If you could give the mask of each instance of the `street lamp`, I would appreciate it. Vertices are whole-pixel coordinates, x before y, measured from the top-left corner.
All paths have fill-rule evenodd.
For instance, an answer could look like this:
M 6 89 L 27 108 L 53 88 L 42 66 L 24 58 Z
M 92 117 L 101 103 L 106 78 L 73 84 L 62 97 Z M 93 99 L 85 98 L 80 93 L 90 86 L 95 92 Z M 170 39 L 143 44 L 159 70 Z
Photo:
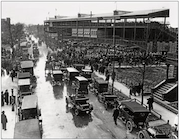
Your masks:
M 149 17 L 147 21 L 146 20 L 147 26 L 146 38 L 146 42 L 147 48 L 145 49 L 147 49 L 144 55 L 144 59 L 142 64 L 143 66 L 142 80 L 142 86 L 141 84 L 142 92 L 141 99 L 142 97 L 141 101 L 142 106 L 143 104 L 144 90 L 144 86 L 145 72 L 145 64 L 146 66 L 145 62 L 147 57 L 145 56 L 148 55 L 149 51 L 148 45 L 149 31 L 149 25 L 151 22 L 149 19 Z
M 143 64 L 143 68 L 142 79 L 142 86 L 141 84 L 142 89 L 142 93 L 141 98 L 142 96 L 141 103 L 143 106 L 143 102 L 144 92 L 144 87 L 143 89 L 144 85 L 145 71 L 145 62 L 143 60 L 142 66 Z
M 113 49 L 114 47 L 113 56 L 113 66 L 112 79 L 112 93 L 113 95 L 113 90 L 115 78 L 115 73 L 114 69 L 115 63 L 114 58 L 115 60 L 115 16 L 114 18 L 113 31 Z

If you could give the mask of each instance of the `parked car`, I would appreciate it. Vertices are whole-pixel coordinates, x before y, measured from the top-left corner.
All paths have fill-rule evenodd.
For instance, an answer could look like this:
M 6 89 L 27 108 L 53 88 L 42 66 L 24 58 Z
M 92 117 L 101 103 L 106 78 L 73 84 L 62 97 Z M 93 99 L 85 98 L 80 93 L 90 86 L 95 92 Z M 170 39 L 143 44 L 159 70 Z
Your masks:
M 42 128 L 41 124 L 40 124 L 38 119 L 28 119 L 30 120 L 25 120 L 18 122 L 15 124 L 14 135 L 14 139 L 41 139 L 42 137 Z
M 53 70 L 52 75 L 53 73 L 53 83 L 58 84 L 58 83 L 63 81 L 63 72 L 60 70 Z
M 67 70 L 67 78 L 69 82 L 70 82 L 74 81 L 76 76 L 79 76 L 79 71 L 76 69 L 72 67 L 68 67 Z
M 86 78 L 87 78 L 89 82 L 92 82 L 91 73 L 92 75 L 92 70 L 88 69 L 82 69 L 81 71 L 81 75 Z
M 75 111 L 75 115 L 79 115 L 80 112 L 84 112 L 85 113 L 90 114 L 93 109 L 93 106 L 89 103 L 88 102 L 89 98 L 84 96 L 85 95 L 80 94 L 82 95 L 76 94 L 78 95 L 71 95 L 66 97 L 66 105 L 68 106 L 70 103 L 72 107 Z
M 83 64 L 73 64 L 74 68 L 75 68 L 79 71 L 80 71 L 85 68 L 85 65 Z
M 94 91 L 97 96 L 99 93 L 108 92 L 108 82 L 103 79 L 99 78 L 94 78 L 94 84 L 93 82 L 94 86 Z
M 88 94 L 88 83 L 89 85 L 88 79 L 84 78 L 86 77 L 80 76 L 76 76 L 75 79 L 74 84 L 77 94 Z
M 42 121 L 40 115 L 41 117 L 41 112 L 38 108 L 37 96 L 35 95 L 30 95 L 23 97 L 22 102 L 22 106 L 19 107 L 22 108 L 18 111 L 21 111 L 17 114 L 21 115 L 19 117 L 20 119 L 18 120 L 24 120 L 37 118 L 38 119 L 41 121 Z
M 22 97 L 27 95 L 31 95 L 32 93 L 32 86 L 29 78 L 27 79 L 19 79 L 18 82 L 18 91 L 20 92 L 18 92 L 21 97 L 22 95 Z
M 177 135 L 176 134 L 178 133 L 174 132 L 173 131 L 171 125 L 163 120 L 154 120 L 156 121 L 152 121 L 148 122 L 148 126 L 144 129 L 140 131 L 139 131 L 138 135 L 138 139 L 178 139 Z
M 108 108 L 109 107 L 115 108 L 114 107 L 118 106 L 117 96 L 112 94 L 106 93 L 100 93 L 99 92 L 98 97 L 99 102 L 103 103 L 105 105 L 106 111 Z
M 34 70 L 33 69 L 34 65 L 33 61 L 21 61 L 21 68 L 23 72 L 30 72 L 32 76 L 33 74 L 34 76 Z
M 18 73 L 18 79 L 26 79 L 31 77 L 30 72 L 20 72 L 22 73 Z
M 130 132 L 132 131 L 134 127 L 139 128 L 144 128 L 146 125 L 146 120 L 150 112 L 147 108 L 137 102 L 135 101 L 137 100 L 126 100 L 128 101 L 123 101 L 121 102 L 119 107 L 120 113 L 119 117 L 126 125 L 127 130 Z

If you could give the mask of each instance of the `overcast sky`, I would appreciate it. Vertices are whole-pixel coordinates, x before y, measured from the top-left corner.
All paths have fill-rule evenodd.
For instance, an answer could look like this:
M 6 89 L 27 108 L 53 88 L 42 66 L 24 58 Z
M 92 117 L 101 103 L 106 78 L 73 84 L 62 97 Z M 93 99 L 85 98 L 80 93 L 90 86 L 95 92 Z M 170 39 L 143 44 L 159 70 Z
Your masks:
M 110 2 L 106 1 L 102 2 L 83 2 L 85 1 L 77 2 L 47 2 L 49 1 L 43 2 L 8 2 L 2 1 L 1 4 L 2 9 L 1 14 L 1 18 L 3 18 L 10 17 L 12 22 L 13 23 L 22 22 L 20 23 L 31 24 L 43 24 L 44 20 L 46 20 L 48 16 L 49 17 L 53 17 L 56 13 L 56 15 L 67 16 L 76 16 L 78 12 L 83 13 L 90 13 L 91 10 L 93 14 L 106 13 L 112 13 L 112 11 L 116 9 L 119 10 L 133 11 L 142 10 L 146 10 L 157 9 L 166 8 L 170 9 L 170 16 L 168 19 L 169 22 L 172 27 L 178 27 L 178 22 L 179 14 L 178 7 L 179 3 L 177 1 L 171 2 L 129 2 L 118 2 L 120 1 L 114 2 Z

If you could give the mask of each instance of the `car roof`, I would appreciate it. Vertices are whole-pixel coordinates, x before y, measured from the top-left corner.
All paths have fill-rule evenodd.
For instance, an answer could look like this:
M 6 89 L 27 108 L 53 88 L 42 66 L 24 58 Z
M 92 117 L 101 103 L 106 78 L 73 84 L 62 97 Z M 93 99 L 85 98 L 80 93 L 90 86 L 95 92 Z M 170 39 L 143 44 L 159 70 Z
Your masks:
M 102 79 L 96 79 L 96 81 L 100 84 L 108 84 L 108 82 Z
M 60 70 L 53 70 L 53 74 L 62 74 L 64 73 Z
M 86 66 L 83 64 L 72 64 L 75 66 Z
M 21 61 L 21 68 L 30 68 L 34 66 L 34 65 L 33 61 Z
M 78 98 L 74 99 L 77 101 L 88 100 L 90 99 L 87 97 L 83 97 L 82 98 Z
M 35 95 L 27 95 L 29 96 L 24 96 L 23 100 L 22 101 L 22 108 L 21 106 L 22 110 L 27 109 L 36 108 L 37 106 L 37 96 Z
M 78 70 L 73 67 L 68 67 L 67 70 L 69 72 L 80 72 Z
M 124 105 L 133 112 L 135 113 L 137 112 L 141 113 L 139 112 L 147 112 L 148 114 L 149 110 L 147 109 L 146 108 L 135 101 L 126 101 L 124 102 L 120 103 L 123 105 Z
M 27 46 L 27 42 L 25 41 L 26 42 L 22 42 L 20 43 L 20 47 L 26 47 Z
M 82 69 L 82 71 L 87 72 L 92 72 L 92 70 L 88 69 Z
M 41 139 L 41 135 L 39 123 L 38 119 L 30 119 L 26 120 L 20 121 L 15 124 L 14 137 L 14 139 Z
M 116 95 L 108 94 L 103 96 L 105 97 L 109 98 L 107 97 L 112 98 L 117 98 L 117 96 Z
M 75 78 L 79 81 L 88 81 L 88 79 L 82 76 L 76 76 Z
M 103 78 L 99 77 L 95 77 L 92 79 L 97 80 L 99 79 L 104 80 Z
M 30 85 L 30 79 L 28 78 L 26 79 L 19 79 L 18 81 L 18 85 L 21 86 L 26 85 Z
M 26 78 L 30 78 L 30 72 L 22 72 L 18 74 L 18 79 Z

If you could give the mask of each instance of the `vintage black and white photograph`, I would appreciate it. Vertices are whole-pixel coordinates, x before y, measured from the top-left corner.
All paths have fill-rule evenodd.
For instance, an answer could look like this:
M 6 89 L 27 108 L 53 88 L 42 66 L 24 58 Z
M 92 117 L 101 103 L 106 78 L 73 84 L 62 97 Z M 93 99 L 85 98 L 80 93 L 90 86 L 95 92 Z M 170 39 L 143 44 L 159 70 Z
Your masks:
M 178 105 L 178 37 L 179 5 L 179 1 L 86 1 L 1 1 L 1 139 L 178 139 L 179 120 Z

